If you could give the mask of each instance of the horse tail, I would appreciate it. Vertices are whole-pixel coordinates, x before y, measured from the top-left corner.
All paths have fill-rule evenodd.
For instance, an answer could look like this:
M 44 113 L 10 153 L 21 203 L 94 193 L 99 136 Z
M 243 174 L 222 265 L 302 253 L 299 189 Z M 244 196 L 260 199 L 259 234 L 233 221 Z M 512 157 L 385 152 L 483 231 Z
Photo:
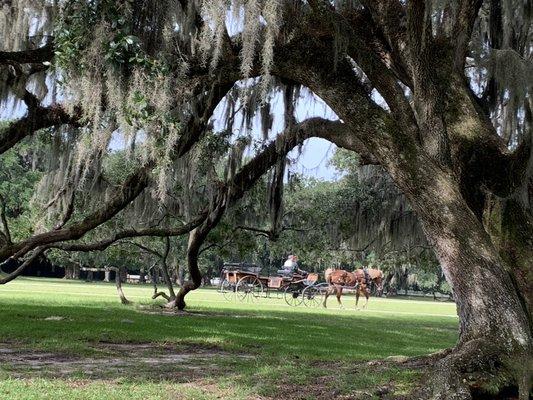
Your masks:
M 325 280 L 326 282 L 331 284 L 331 275 L 334 270 L 331 268 L 327 268 L 324 273 Z

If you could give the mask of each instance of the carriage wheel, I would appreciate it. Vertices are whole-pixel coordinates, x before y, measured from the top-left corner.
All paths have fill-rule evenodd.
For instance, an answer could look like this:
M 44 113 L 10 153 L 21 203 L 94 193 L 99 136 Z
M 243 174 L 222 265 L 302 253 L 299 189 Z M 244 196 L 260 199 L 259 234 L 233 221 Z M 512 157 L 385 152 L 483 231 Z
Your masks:
M 255 302 L 258 298 L 262 296 L 263 292 L 263 286 L 261 282 L 257 277 L 253 276 L 246 276 L 241 278 L 237 284 L 235 292 L 238 300 L 241 301 Z
M 322 294 L 324 289 L 319 286 L 310 285 L 312 286 L 308 286 L 303 290 L 302 295 L 304 305 L 308 307 L 318 307 L 323 301 Z
M 302 302 L 302 291 L 300 287 L 296 286 L 290 285 L 285 288 L 284 294 L 284 298 L 286 303 L 291 306 L 297 306 L 301 304 Z
M 227 279 L 224 279 L 221 283 L 219 291 L 223 294 L 224 298 L 229 301 L 233 301 L 235 298 L 235 284 L 230 283 Z

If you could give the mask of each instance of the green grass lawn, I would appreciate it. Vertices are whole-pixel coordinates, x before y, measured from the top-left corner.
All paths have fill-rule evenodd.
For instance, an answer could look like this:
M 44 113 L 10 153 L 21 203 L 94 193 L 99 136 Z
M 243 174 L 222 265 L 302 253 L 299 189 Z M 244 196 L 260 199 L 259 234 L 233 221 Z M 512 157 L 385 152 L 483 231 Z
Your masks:
M 391 356 L 414 356 L 428 354 L 453 345 L 457 339 L 457 319 L 454 304 L 420 300 L 416 301 L 372 298 L 366 311 L 355 311 L 353 295 L 343 297 L 346 310 L 339 309 L 333 296 L 328 300 L 329 309 L 290 308 L 282 299 L 262 299 L 255 303 L 230 303 L 214 290 L 202 289 L 188 295 L 188 313 L 171 314 L 161 313 L 150 298 L 153 289 L 149 286 L 124 285 L 126 296 L 135 303 L 129 306 L 121 305 L 112 284 L 46 279 L 22 278 L 0 288 L 0 342 L 21 352 L 35 351 L 71 357 L 100 358 L 110 357 L 112 345 L 101 347 L 102 343 L 152 343 L 155 349 L 162 346 L 180 351 L 191 349 L 212 349 L 212 357 L 207 361 L 203 358 L 164 367 L 165 371 L 139 366 L 120 372 L 113 370 L 86 377 L 83 370 L 68 374 L 58 374 L 4 363 L 0 369 L 0 399 L 54 399 L 64 396 L 70 399 L 103 399 L 302 398 L 343 398 L 374 398 L 373 388 L 392 383 L 391 398 L 400 398 L 420 377 L 419 372 L 396 365 L 369 368 L 366 362 Z

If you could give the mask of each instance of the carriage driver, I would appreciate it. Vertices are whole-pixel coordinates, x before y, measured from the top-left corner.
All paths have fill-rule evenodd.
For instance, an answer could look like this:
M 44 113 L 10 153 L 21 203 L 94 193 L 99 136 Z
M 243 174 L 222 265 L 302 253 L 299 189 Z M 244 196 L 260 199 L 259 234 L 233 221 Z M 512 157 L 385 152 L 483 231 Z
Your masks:
M 298 268 L 298 257 L 295 255 L 289 255 L 283 266 L 283 269 L 277 271 L 278 275 L 285 276 L 291 276 L 296 273 L 296 274 L 300 274 L 306 276 L 307 272 Z

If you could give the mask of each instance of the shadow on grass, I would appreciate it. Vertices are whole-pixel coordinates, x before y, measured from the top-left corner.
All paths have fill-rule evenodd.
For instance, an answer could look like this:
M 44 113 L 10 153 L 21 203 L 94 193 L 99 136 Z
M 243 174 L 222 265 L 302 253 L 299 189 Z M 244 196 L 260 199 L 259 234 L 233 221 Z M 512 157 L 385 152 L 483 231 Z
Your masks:
M 136 308 L 100 303 L 96 306 L 15 304 L 0 301 L 2 312 L 0 318 L 0 336 L 5 339 L 29 344 L 33 348 L 65 351 L 76 353 L 92 351 L 88 343 L 101 341 L 116 342 L 147 342 L 185 344 L 215 345 L 225 350 L 273 356 L 284 356 L 318 360 L 372 360 L 394 355 L 414 356 L 430 353 L 453 345 L 457 339 L 457 321 L 444 318 L 383 315 L 374 315 L 368 312 L 355 315 L 323 314 L 310 314 L 292 309 L 288 311 L 243 311 L 199 309 L 195 312 L 170 316 L 143 312 Z

